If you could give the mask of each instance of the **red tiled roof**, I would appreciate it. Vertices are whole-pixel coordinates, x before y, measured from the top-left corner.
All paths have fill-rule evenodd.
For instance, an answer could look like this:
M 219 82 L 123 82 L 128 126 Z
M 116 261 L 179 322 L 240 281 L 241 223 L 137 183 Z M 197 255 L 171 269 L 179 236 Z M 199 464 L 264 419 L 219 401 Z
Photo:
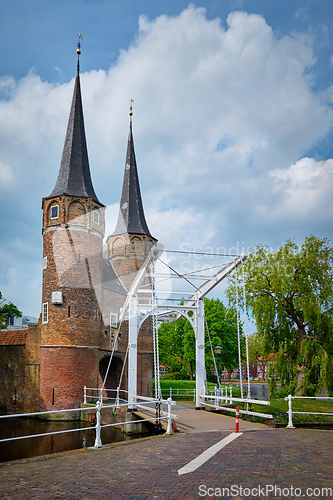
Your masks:
M 266 360 L 270 360 L 269 359 L 274 357 L 275 354 L 273 353 L 271 353 L 267 356 L 262 356 L 258 358 L 258 360 L 262 360 L 262 359 Z
M 23 329 L 19 330 L 1 330 L 0 333 L 0 345 L 4 346 L 9 345 L 25 345 L 26 341 L 27 331 L 26 329 Z

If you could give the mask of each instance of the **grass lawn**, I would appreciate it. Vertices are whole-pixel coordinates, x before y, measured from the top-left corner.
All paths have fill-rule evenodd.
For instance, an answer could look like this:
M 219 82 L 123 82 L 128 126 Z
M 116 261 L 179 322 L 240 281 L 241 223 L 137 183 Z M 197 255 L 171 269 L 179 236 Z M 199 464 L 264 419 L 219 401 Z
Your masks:
M 320 422 L 329 423 L 333 423 L 333 400 L 325 401 L 326 400 L 302 399 L 292 399 L 292 411 L 310 412 L 332 413 L 332 416 L 320 415 L 301 415 L 293 414 L 293 421 L 296 426 L 299 423 L 316 423 Z M 288 409 L 288 402 L 283 399 L 272 399 L 270 402 L 270 406 L 252 405 L 252 410 L 264 413 L 270 413 L 274 416 L 274 420 L 278 423 L 283 422 L 288 422 L 288 417 L 287 413 Z
M 173 380 L 161 379 L 160 381 L 161 389 L 163 392 L 164 397 L 167 393 L 163 391 L 170 391 L 170 387 L 172 387 L 172 391 L 177 390 L 180 395 L 181 393 L 181 389 L 191 389 L 191 390 L 195 389 L 195 384 L 196 384 L 195 380 L 189 381 L 191 380 Z M 236 397 L 240 397 L 240 388 L 232 387 L 232 394 Z M 216 383 L 207 382 L 207 386 L 209 390 L 214 390 L 216 386 Z M 230 387 L 230 385 L 226 383 L 221 385 L 223 387 Z
M 173 389 L 195 389 L 196 385 L 196 381 L 194 380 L 173 380 L 161 379 L 160 381 L 161 389 L 163 390 L 170 389 L 171 386 L 172 388 Z M 216 384 L 208 383 L 208 387 L 214 389 L 214 388 Z

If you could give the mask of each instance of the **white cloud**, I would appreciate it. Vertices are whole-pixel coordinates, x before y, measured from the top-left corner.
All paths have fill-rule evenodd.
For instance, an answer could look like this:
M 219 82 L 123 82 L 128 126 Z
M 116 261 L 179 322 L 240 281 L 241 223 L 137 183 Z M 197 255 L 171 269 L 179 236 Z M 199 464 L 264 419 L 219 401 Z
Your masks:
M 180 248 L 182 244 L 189 242 L 194 247 L 202 243 L 202 241 L 210 241 L 214 234 L 214 229 L 203 213 L 194 212 L 192 208 L 184 209 L 177 207 L 171 207 L 163 211 L 147 209 L 147 220 L 149 220 L 149 228 L 153 236 L 157 238 L 163 246 L 169 249 L 176 248 Z
M 128 98 L 134 98 L 134 137 L 143 198 L 149 229 L 166 247 L 177 246 L 184 242 L 228 248 L 244 241 L 245 247 L 260 241 L 273 245 L 294 233 L 301 238 L 320 227 L 320 231 L 329 233 L 332 229 L 322 212 L 331 179 L 330 161 L 322 163 L 309 159 L 298 160 L 314 143 L 327 134 L 333 123 L 333 113 L 328 104 L 329 92 L 318 94 L 313 90 L 311 76 L 314 66 L 311 35 L 294 33 L 281 37 L 274 32 L 262 16 L 240 12 L 231 12 L 224 27 L 219 19 L 207 20 L 204 9 L 190 6 L 177 17 L 160 16 L 152 21 L 140 16 L 138 36 L 108 72 L 99 70 L 81 73 L 81 81 L 88 147 L 94 187 L 100 200 L 106 205 L 119 202 L 125 159 L 128 124 Z M 60 85 L 49 84 L 32 72 L 16 83 L 11 77 L 0 80 L 0 202 L 9 219 L 3 219 L 1 229 L 3 238 L 12 238 L 11 232 L 19 232 L 18 221 L 32 227 L 40 227 L 40 197 L 49 195 L 55 183 L 60 162 L 73 89 L 73 81 Z M 286 210 L 289 223 L 287 235 L 285 221 Z M 36 252 L 40 252 L 40 240 L 36 241 Z M 302 181 L 296 181 L 301 171 Z
M 283 214 L 289 214 L 296 218 L 300 218 L 315 219 L 320 217 L 321 221 L 331 222 L 333 210 L 333 202 L 332 198 L 333 184 L 333 159 L 317 162 L 311 158 L 303 158 L 288 168 L 284 169 L 276 169 L 269 173 L 273 177 L 276 191 L 281 192 L 282 196 L 281 198 L 282 204 L 275 209 Z
M 6 164 L 1 161 L 0 162 L 0 184 L 5 187 L 12 183 L 14 180 L 14 176 L 12 170 L 9 165 Z
M 309 6 L 309 5 L 305 7 L 300 7 L 296 10 L 295 14 L 295 18 L 298 19 L 300 19 L 305 22 L 309 20 L 310 19 Z

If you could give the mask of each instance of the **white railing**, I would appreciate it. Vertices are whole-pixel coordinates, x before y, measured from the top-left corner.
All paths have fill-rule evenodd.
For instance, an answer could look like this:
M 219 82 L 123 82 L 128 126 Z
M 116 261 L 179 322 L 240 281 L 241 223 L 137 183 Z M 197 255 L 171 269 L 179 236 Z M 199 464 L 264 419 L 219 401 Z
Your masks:
M 193 401 L 195 401 L 196 393 L 196 389 L 180 388 L 174 388 L 170 387 L 169 389 L 161 389 L 162 396 L 166 394 L 170 397 L 180 397 L 178 396 L 191 397 L 193 394 Z M 216 387 L 207 391 L 206 395 L 211 395 L 228 397 L 228 391 L 231 398 L 232 396 L 232 387 L 221 387 L 220 390 Z
M 183 388 L 173 389 L 171 386 L 170 389 L 162 389 L 161 392 L 162 396 L 167 394 L 170 398 L 182 396 L 185 397 L 189 397 L 193 396 L 193 401 L 195 401 L 196 390 L 195 389 L 191 389 Z
M 199 396 L 203 405 L 211 407 L 215 409 L 220 409 L 232 412 L 236 412 L 236 409 L 224 406 L 220 406 L 220 402 L 227 404 L 233 404 L 233 402 L 247 404 L 247 410 L 239 410 L 239 413 L 252 416 L 256 416 L 264 418 L 273 419 L 273 415 L 259 412 L 254 412 L 248 409 L 248 405 L 254 404 L 265 405 L 270 405 L 270 402 L 266 400 L 243 399 L 235 397 L 231 395 L 212 395 L 204 394 Z M 213 400 L 214 404 L 207 403 L 205 400 Z
M 145 404 L 158 403 L 166 403 L 168 406 L 168 412 L 162 412 L 164 416 L 160 416 L 149 419 L 144 419 L 129 421 L 119 422 L 112 424 L 107 424 L 101 425 L 101 417 L 100 413 L 102 408 L 106 409 L 115 407 L 115 405 L 107 405 L 103 406 L 103 401 L 97 401 L 96 405 L 89 408 L 96 410 L 96 423 L 95 427 L 96 431 L 96 435 L 94 447 L 97 448 L 102 448 L 101 433 L 101 428 L 108 427 L 133 424 L 151 421 L 163 420 L 167 420 L 168 422 L 166 434 L 171 434 L 172 424 L 172 419 L 176 417 L 171 412 L 171 408 L 174 403 L 171 398 L 164 400 L 158 400 L 151 398 L 136 396 L 136 398 L 142 399 Z M 86 411 L 88 407 L 76 408 L 60 410 L 55 410 L 42 412 L 38 412 L 9 415 L 1 415 L 0 419 L 37 416 L 43 415 L 54 414 L 77 411 Z M 48 433 L 41 433 L 33 435 L 27 435 L 14 437 L 10 438 L 0 439 L 0 443 L 5 442 L 22 439 L 52 435 L 80 431 L 89 430 L 93 427 L 87 427 L 83 428 L 82 427 L 75 429 L 71 429 L 60 431 L 56 431 Z M 118 404 L 118 407 L 124 406 L 129 407 L 127 402 L 123 404 Z
M 285 397 L 285 401 L 288 401 L 288 424 L 286 428 L 291 429 L 296 428 L 293 424 L 292 415 L 294 414 L 315 415 L 324 415 L 333 416 L 333 412 L 307 412 L 293 411 L 292 408 L 292 399 L 306 399 L 327 400 L 333 400 L 333 397 L 322 397 L 316 396 L 312 397 L 304 396 L 297 396 L 287 395 L 289 396 Z
M 128 398 L 120 398 L 120 392 L 122 392 L 125 397 L 127 393 L 128 395 L 128 391 L 120 389 L 119 387 L 116 389 L 95 388 L 91 388 L 84 386 L 84 393 L 83 395 L 84 399 L 83 404 L 89 404 L 88 402 L 88 398 L 91 400 L 95 400 L 97 399 L 101 401 L 105 400 L 114 399 L 116 400 L 116 404 L 117 408 L 119 406 L 119 402 L 122 401 L 126 402 Z M 103 396 L 104 391 L 105 393 L 110 392 L 115 393 L 115 397 L 113 398 L 110 396 Z M 92 392 L 92 394 L 89 395 L 87 391 L 92 391 Z M 93 393 L 94 392 L 97 394 Z

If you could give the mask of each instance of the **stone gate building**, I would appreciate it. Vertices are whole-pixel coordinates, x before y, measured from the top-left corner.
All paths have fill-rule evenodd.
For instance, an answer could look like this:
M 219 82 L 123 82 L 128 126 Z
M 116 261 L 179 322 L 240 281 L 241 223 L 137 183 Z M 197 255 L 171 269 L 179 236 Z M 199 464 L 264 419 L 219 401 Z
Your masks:
M 158 241 L 150 233 L 144 214 L 135 155 L 132 127 L 132 112 L 130 112 L 130 122 L 124 178 L 118 220 L 114 232 L 108 236 L 106 254 L 103 256 L 103 241 L 105 229 L 105 208 L 96 195 L 91 178 L 85 134 L 78 62 L 74 91 L 59 174 L 52 193 L 42 199 L 43 221 L 43 262 L 42 313 L 37 326 L 29 326 L 25 334 L 19 331 L 0 331 L 0 377 L 2 384 L 0 395 L 0 407 L 6 411 L 32 411 L 75 408 L 83 402 L 83 387 L 101 387 L 115 342 L 119 313 L 135 275 L 142 265 L 150 249 Z M 152 391 L 153 352 L 152 343 L 152 322 L 148 319 L 141 328 L 138 339 L 138 392 L 151 397 Z M 105 388 L 115 389 L 118 385 L 127 347 L 127 325 L 125 321 L 121 327 Z M 125 367 L 122 389 L 127 387 L 127 367 Z

